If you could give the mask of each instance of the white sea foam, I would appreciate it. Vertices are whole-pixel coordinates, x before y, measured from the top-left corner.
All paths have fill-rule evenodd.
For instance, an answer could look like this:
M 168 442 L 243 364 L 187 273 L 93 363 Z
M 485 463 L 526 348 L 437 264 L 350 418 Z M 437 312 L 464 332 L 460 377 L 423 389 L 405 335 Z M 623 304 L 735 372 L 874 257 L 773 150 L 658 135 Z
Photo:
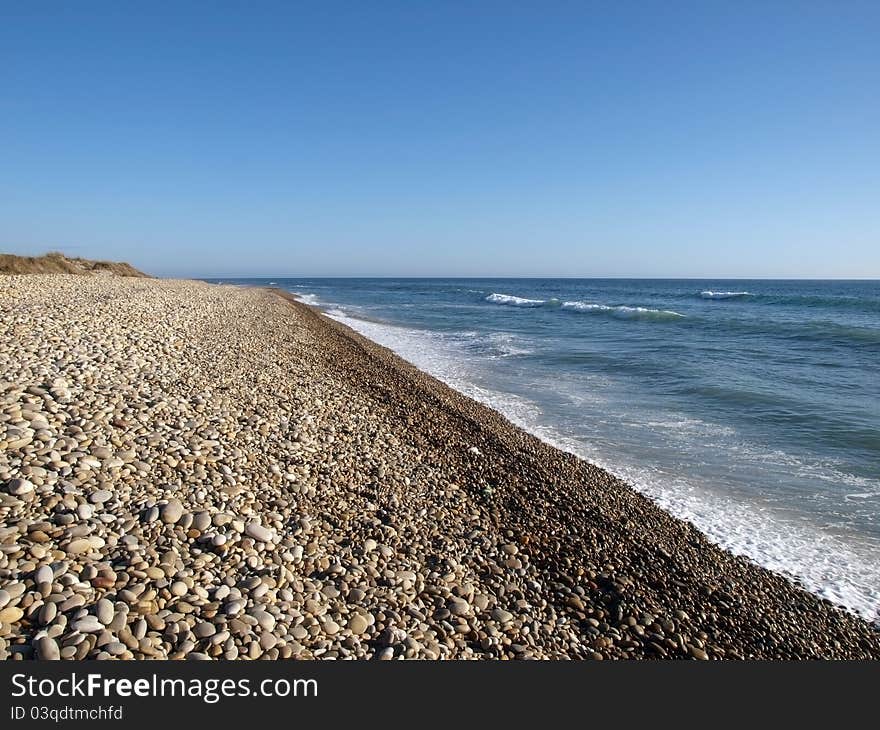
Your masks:
M 320 303 L 320 299 L 315 295 L 310 293 L 294 292 L 296 291 L 290 293 L 305 304 L 312 306 L 318 306 Z
M 485 298 L 485 301 L 498 304 L 521 307 L 539 307 L 546 304 L 546 300 L 531 299 L 510 295 L 496 293 L 492 293 Z
M 719 292 L 708 290 L 700 292 L 700 297 L 707 299 L 724 299 L 739 298 L 751 296 L 755 296 L 751 293 L 746 291 L 731 291 Z
M 655 309 L 636 306 L 616 305 L 616 306 L 580 301 L 566 301 L 560 306 L 564 309 L 572 311 L 592 313 L 607 313 L 621 318 L 636 319 L 655 319 L 664 320 L 682 318 L 686 316 L 675 311 Z
M 488 340 L 491 349 L 490 358 L 503 358 L 530 354 L 532 350 L 521 338 L 511 333 L 503 332 L 492 333 L 486 338 L 483 333 L 477 333 L 475 337 L 476 341 Z
M 648 308 L 639 306 L 613 305 L 580 301 L 569 301 L 561 302 L 557 299 L 533 299 L 498 293 L 493 293 L 485 297 L 485 301 L 496 304 L 509 306 L 529 308 L 546 307 L 558 307 L 572 311 L 591 313 L 605 313 L 618 318 L 627 319 L 665 320 L 682 318 L 686 315 L 673 311 Z

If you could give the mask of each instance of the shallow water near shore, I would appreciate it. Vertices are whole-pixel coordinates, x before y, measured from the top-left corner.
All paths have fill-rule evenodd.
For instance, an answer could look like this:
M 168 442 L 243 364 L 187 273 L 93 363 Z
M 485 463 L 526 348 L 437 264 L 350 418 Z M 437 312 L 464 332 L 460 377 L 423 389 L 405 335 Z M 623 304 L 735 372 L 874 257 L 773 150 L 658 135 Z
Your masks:
M 807 588 L 876 621 L 880 601 L 880 282 L 513 279 L 226 279 L 226 283 L 281 286 L 463 392 L 487 404 L 536 435 L 618 474 L 677 516 L 688 519 L 719 544 L 801 582 Z

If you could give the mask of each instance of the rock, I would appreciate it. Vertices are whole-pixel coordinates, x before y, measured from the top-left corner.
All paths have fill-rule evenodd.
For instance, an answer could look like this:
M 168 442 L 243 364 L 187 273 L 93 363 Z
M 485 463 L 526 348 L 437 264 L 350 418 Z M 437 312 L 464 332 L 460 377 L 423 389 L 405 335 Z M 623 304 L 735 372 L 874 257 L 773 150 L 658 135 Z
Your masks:
M 92 551 L 92 544 L 88 538 L 78 538 L 71 541 L 66 547 L 67 553 L 73 555 L 80 555 Z
M 115 611 L 113 603 L 106 598 L 102 598 L 96 603 L 95 610 L 95 614 L 98 620 L 105 626 L 109 625 L 113 619 Z
M 43 604 L 38 613 L 38 620 L 41 625 L 48 625 L 53 622 L 57 614 L 57 608 L 58 604 L 50 601 Z
M 7 484 L 6 491 L 13 496 L 23 496 L 34 491 L 35 487 L 33 483 L 26 479 L 20 478 L 11 479 Z
M 16 606 L 7 606 L 6 608 L 0 609 L 0 624 L 8 625 L 16 623 L 22 619 L 24 612 L 22 609 Z
M 48 636 L 43 636 L 35 640 L 34 645 L 36 657 L 41 660 L 56 661 L 61 659 L 60 649 L 56 641 Z
M 215 626 L 209 622 L 199 622 L 193 629 L 193 633 L 197 638 L 202 639 L 214 636 L 216 632 Z
M 254 539 L 261 542 L 278 542 L 273 531 L 261 525 L 257 522 L 249 522 L 245 528 L 245 534 Z
M 44 583 L 51 583 L 54 579 L 54 573 L 51 567 L 47 565 L 44 565 L 37 569 L 34 575 L 34 580 L 38 585 Z
M 502 624 L 506 624 L 512 622 L 514 618 L 513 614 L 499 607 L 495 607 L 491 613 L 491 617 L 496 621 Z
M 5 590 L 13 600 L 24 594 L 26 588 L 24 583 L 20 581 L 6 583 Z
M 93 492 L 90 496 L 90 501 L 94 504 L 102 504 L 108 501 L 113 497 L 112 493 L 108 490 L 104 489 L 100 489 Z
M 351 633 L 355 635 L 361 635 L 366 632 L 369 625 L 366 617 L 360 614 L 357 614 L 351 618 L 348 623 L 348 628 Z
M 106 627 L 93 615 L 88 615 L 79 619 L 78 619 L 72 623 L 72 628 L 82 633 L 97 633 L 103 631 Z
M 182 518 L 184 511 L 183 505 L 176 499 L 170 500 L 160 508 L 160 516 L 162 521 L 167 524 L 176 524 Z
M 253 617 L 262 628 L 267 631 L 271 631 L 274 629 L 276 622 L 275 618 L 269 613 L 261 609 L 252 609 L 248 614 Z
M 464 599 L 458 598 L 452 598 L 447 601 L 447 608 L 453 616 L 467 616 L 470 612 L 470 605 Z

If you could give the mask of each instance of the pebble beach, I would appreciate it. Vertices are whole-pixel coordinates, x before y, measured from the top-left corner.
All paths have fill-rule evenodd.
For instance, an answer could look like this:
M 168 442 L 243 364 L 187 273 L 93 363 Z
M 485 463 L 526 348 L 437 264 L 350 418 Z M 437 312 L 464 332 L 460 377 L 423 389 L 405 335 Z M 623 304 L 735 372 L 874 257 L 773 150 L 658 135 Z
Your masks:
M 880 659 L 878 628 L 763 568 L 714 546 L 696 528 L 671 516 L 611 474 L 540 440 L 342 325 L 280 291 L 143 278 L 43 274 L 0 276 L 0 659 L 738 659 Z

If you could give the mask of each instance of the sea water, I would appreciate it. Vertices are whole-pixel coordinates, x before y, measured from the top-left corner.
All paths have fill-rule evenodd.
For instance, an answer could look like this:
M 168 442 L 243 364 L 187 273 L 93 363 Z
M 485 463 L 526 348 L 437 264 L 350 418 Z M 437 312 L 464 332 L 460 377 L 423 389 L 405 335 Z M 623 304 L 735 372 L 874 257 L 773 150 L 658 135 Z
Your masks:
M 716 543 L 794 579 L 808 589 L 870 619 L 878 620 L 880 597 L 880 282 L 569 279 L 276 279 L 237 281 L 281 286 L 468 395 L 495 408 L 519 426 L 622 477 L 670 512 L 693 523 Z

